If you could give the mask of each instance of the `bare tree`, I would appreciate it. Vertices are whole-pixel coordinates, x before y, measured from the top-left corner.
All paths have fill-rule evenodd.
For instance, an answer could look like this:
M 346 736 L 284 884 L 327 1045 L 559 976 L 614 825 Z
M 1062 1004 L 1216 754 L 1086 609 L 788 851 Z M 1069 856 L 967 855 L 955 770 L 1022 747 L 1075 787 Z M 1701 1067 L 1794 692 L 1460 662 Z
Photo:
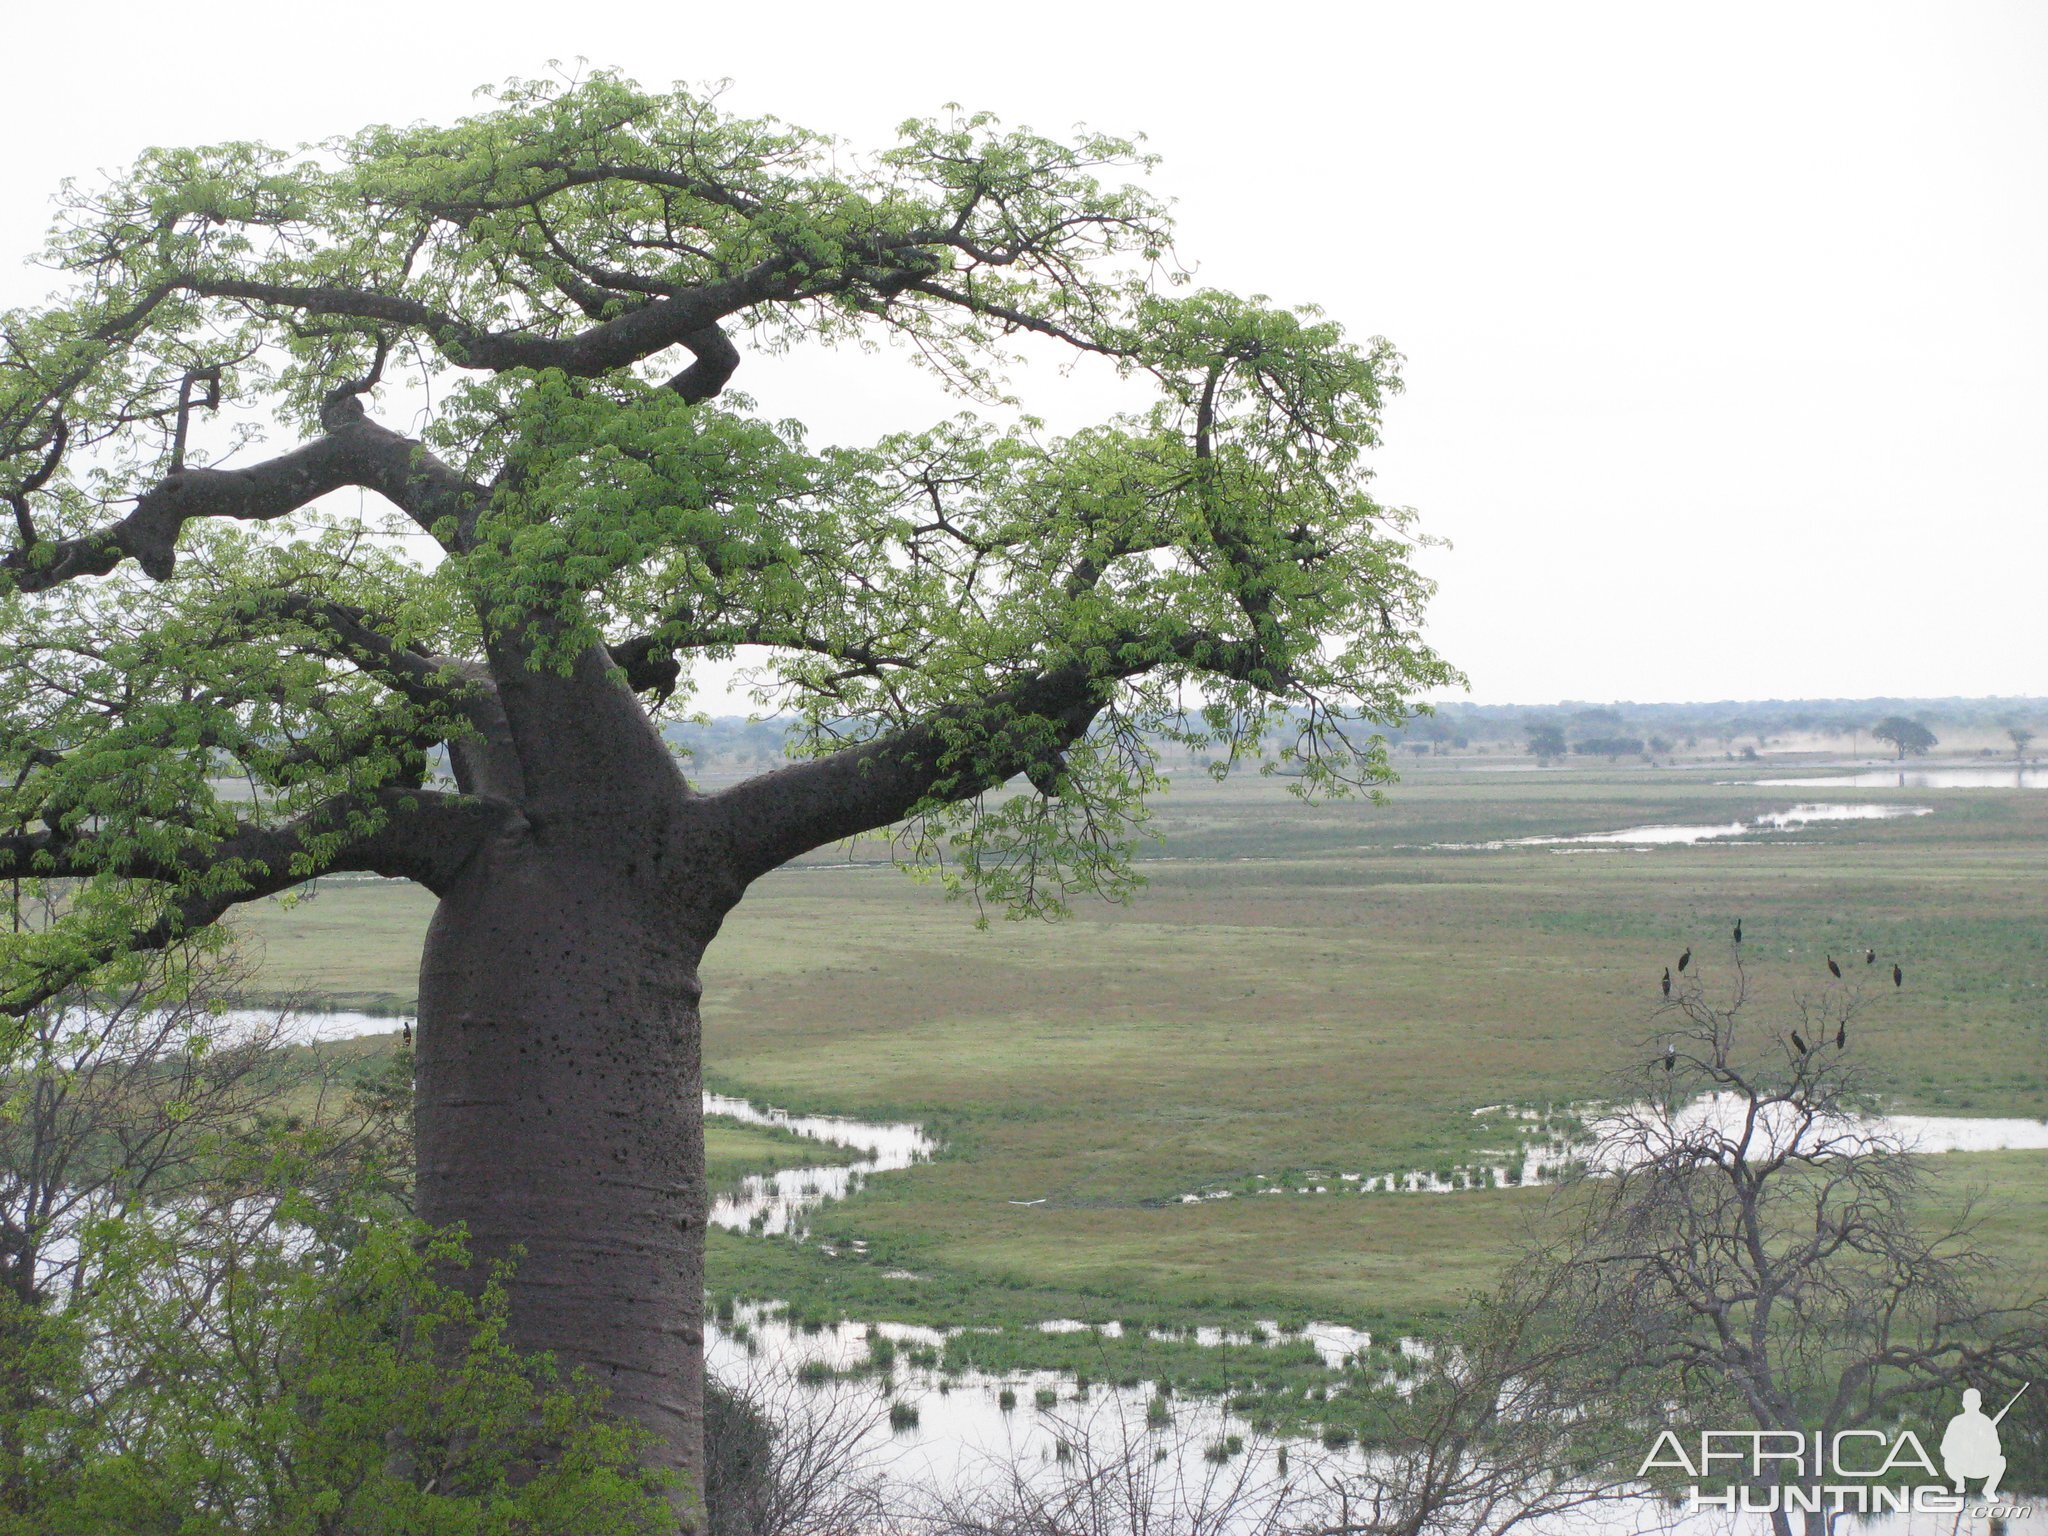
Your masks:
M 1015 1454 L 989 1465 L 981 1478 L 962 1487 L 928 1492 L 922 1502 L 899 1500 L 895 1528 L 927 1536 L 1282 1536 L 1312 1527 L 1319 1490 L 1299 1462 L 1291 1469 L 1277 1444 L 1253 1434 L 1233 1444 L 1211 1437 L 1218 1425 L 1184 1421 L 1154 1428 L 1133 1417 L 1120 1393 L 1045 1415 L 1058 1448 L 1049 1462 Z
M 1737 949 L 1726 999 L 1715 1001 L 1697 970 L 1661 1008 L 1641 1071 L 1630 1080 L 1641 1099 L 1605 1120 L 1585 1170 L 1568 1194 L 1579 1210 L 1566 1264 L 1585 1323 L 1630 1344 L 1636 1370 L 1673 1372 L 1682 1389 L 1675 1409 L 1706 1426 L 1823 1434 L 1895 1423 L 1901 1412 L 1967 1385 L 2005 1395 L 2048 1362 L 2048 1306 L 2039 1298 L 2015 1301 L 2019 1283 L 1978 1240 L 1974 1209 L 1946 1219 L 1928 1208 L 1923 1167 L 1900 1135 L 1875 1116 L 1862 1064 L 1861 987 L 1841 980 L 1793 1001 L 1794 1022 L 1767 1027 L 1753 1022 L 1750 980 Z M 1819 1473 L 1773 1461 L 1767 1478 L 1817 1499 Z M 1782 1497 L 1773 1527 L 1784 1536 L 1795 1529 Z M 1823 1531 L 1825 1515 L 1805 1514 L 1805 1531 Z
M 164 972 L 150 965 L 115 996 L 62 995 L 25 1019 L 24 1039 L 0 1075 L 0 1282 L 24 1306 L 35 1306 L 85 1283 L 72 1237 L 84 1221 L 122 1208 L 186 1198 L 232 1174 L 234 1144 L 259 1149 L 267 1123 L 332 1128 L 330 1152 L 358 1151 L 357 1142 L 403 1138 L 401 1114 L 374 1112 L 339 1054 L 292 1038 L 290 1008 L 222 1011 L 243 977 L 238 963 L 217 959 L 204 963 L 198 987 L 167 998 L 158 991 Z
M 877 1431 L 887 1423 L 888 1400 L 870 1384 L 841 1381 L 822 1389 L 802 1386 L 785 1374 L 761 1371 L 742 1378 L 707 1381 L 705 1431 L 705 1501 L 709 1536 L 836 1536 L 847 1531 L 884 1529 L 885 1487 L 873 1448 Z
M 1522 1257 L 1494 1293 L 1468 1306 L 1437 1335 L 1367 1457 L 1316 1461 L 1306 1471 L 1318 1494 L 1306 1532 L 1316 1536 L 1501 1536 L 1619 1500 L 1643 1501 L 1633 1465 L 1612 1453 L 1632 1414 L 1627 1384 L 1615 1370 L 1612 1343 L 1573 1302 L 1575 1274 L 1548 1244 Z M 1656 1528 L 1648 1507 L 1636 1510 L 1639 1533 Z
M 97 1282 L 91 1246 L 79 1240 L 90 1224 L 107 1217 L 178 1207 L 202 1241 L 189 1244 L 174 1271 L 198 1293 L 209 1292 L 239 1244 L 276 1223 L 278 1204 L 331 1183 L 345 1167 L 352 1178 L 378 1172 L 399 1207 L 410 1159 L 407 1100 L 391 1085 L 364 1084 L 340 1053 L 293 1041 L 289 1009 L 220 1011 L 242 976 L 232 960 L 185 956 L 144 963 L 114 996 L 66 992 L 27 1016 L 19 1045 L 0 1070 L 0 1490 L 0 1509 L 13 1503 L 23 1421 L 50 1386 L 36 1355 L 41 1319 L 76 1302 Z M 123 1357 L 116 1347 L 96 1356 L 97 1394 L 117 1395 Z M 166 995 L 161 983 L 174 967 L 198 984 Z

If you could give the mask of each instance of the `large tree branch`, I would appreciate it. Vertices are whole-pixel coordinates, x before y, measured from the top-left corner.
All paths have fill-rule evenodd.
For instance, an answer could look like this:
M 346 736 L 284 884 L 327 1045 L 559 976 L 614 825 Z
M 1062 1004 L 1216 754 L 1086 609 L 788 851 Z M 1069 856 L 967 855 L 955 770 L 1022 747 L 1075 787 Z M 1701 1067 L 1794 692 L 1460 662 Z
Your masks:
M 874 740 L 751 778 L 710 798 L 725 818 L 732 855 L 742 879 L 749 881 L 812 848 L 893 824 L 935 794 L 956 801 L 1000 784 L 1081 738 L 1107 700 L 1107 684 L 1077 664 L 1028 679 L 973 704 L 956 706 Z
M 87 878 L 107 874 L 157 883 L 187 885 L 232 868 L 253 868 L 267 882 L 265 888 L 230 896 L 219 909 L 285 889 L 321 872 L 358 871 L 412 879 L 437 890 L 468 855 L 483 824 L 510 813 L 503 803 L 411 787 L 386 787 L 379 790 L 338 795 L 278 827 L 243 822 L 222 838 L 184 853 L 156 854 L 137 849 L 111 857 L 93 834 L 49 828 L 0 835 L 0 878 Z M 315 841 L 345 830 L 351 819 L 368 819 L 375 825 L 345 838 L 339 852 L 310 872 L 293 873 L 293 860 L 312 851 Z
M 858 641 L 847 641 L 812 633 L 789 623 L 749 620 L 711 625 L 698 623 L 686 608 L 671 615 L 660 629 L 608 644 L 607 652 L 635 692 L 653 692 L 659 701 L 671 695 L 680 678 L 679 652 L 706 648 L 744 645 L 768 647 L 826 657 L 846 664 L 849 675 L 880 677 L 888 669 L 915 666 L 918 656 L 888 652 Z
M 995 690 L 981 699 L 944 708 L 877 739 L 748 779 L 709 798 L 725 817 L 731 855 L 742 878 L 749 881 L 810 849 L 891 825 L 925 802 L 966 800 L 1023 773 L 1050 783 L 1060 754 L 1084 736 L 1121 681 L 1164 666 L 1186 666 L 1279 693 L 1295 683 L 1285 669 L 1272 667 L 1258 645 L 1193 631 L 1147 643 L 1134 636 L 1104 643 L 1098 654 L 1130 657 L 1101 671 L 1073 661 Z
M 206 297 L 231 299 L 313 317 L 336 317 L 372 323 L 403 325 L 426 332 L 449 360 L 460 367 L 490 371 L 556 369 L 575 376 L 594 376 L 637 363 L 679 344 L 697 349 L 718 322 L 752 304 L 797 297 L 807 287 L 783 259 L 765 261 L 729 279 L 697 286 L 559 338 L 523 331 L 483 331 L 417 301 L 395 295 L 332 286 L 265 283 L 252 280 L 192 277 L 175 280 L 174 287 Z
M 986 250 L 954 230 L 934 228 L 871 236 L 851 243 L 839 268 L 814 270 L 814 253 L 792 245 L 729 277 L 665 291 L 658 282 L 634 282 L 636 303 L 571 335 L 551 336 L 528 330 L 488 331 L 405 295 L 326 284 L 274 283 L 239 277 L 178 275 L 159 284 L 107 328 L 131 326 L 174 291 L 229 300 L 313 318 L 332 318 L 422 331 L 458 367 L 492 371 L 557 369 L 574 376 L 594 376 L 636 364 L 680 344 L 697 353 L 698 364 L 670 382 L 690 400 L 710 398 L 729 377 L 739 357 L 717 326 L 751 306 L 866 291 L 882 301 L 911 292 L 1068 342 L 1083 350 L 1115 354 L 1123 351 L 1042 316 L 934 281 L 941 249 L 957 249 L 982 265 L 1013 266 L 1030 253 L 1030 238 L 1003 250 Z M 603 307 L 580 276 L 563 293 L 581 311 Z
M 668 699 L 680 680 L 681 666 L 674 654 L 675 646 L 649 634 L 610 644 L 605 648 L 612 662 L 623 671 L 629 688 L 636 693 L 650 692 L 656 695 L 657 702 Z
M 212 844 L 173 857 L 134 855 L 110 872 L 91 839 L 48 830 L 0 836 L 0 877 L 82 878 L 112 874 L 174 887 L 161 915 L 121 939 L 67 952 L 62 962 L 42 968 L 11 987 L 0 1001 L 0 1014 L 22 1016 L 119 953 L 161 950 L 210 924 L 237 905 L 279 894 L 323 873 L 353 871 L 414 880 L 439 894 L 486 841 L 515 822 L 519 813 L 504 802 L 417 789 L 388 787 L 370 793 L 338 795 L 289 822 L 274 827 L 245 823 Z
M 681 343 L 694 354 L 695 361 L 668 381 L 668 387 L 693 404 L 716 397 L 737 368 L 741 358 L 737 348 L 715 323 L 679 338 Z
M 489 685 L 460 674 L 456 661 L 400 644 L 377 626 L 375 618 L 367 610 L 326 597 L 295 590 L 287 590 L 265 595 L 262 602 L 274 611 L 317 630 L 331 639 L 330 652 L 372 675 L 415 704 L 462 713 L 468 695 Z
M 335 490 L 354 485 L 375 491 L 408 513 L 421 527 L 433 532 L 445 517 L 461 521 L 488 494 L 402 435 L 367 420 L 357 399 L 345 395 L 325 411 L 327 434 L 271 460 L 239 469 L 186 468 L 167 474 L 139 498 L 132 513 L 103 529 L 71 538 L 18 545 L 0 563 L 20 591 L 39 592 L 80 577 L 103 574 L 132 557 L 152 579 L 167 580 L 175 569 L 176 544 L 186 522 L 205 517 L 265 522 L 286 515 Z
M 417 441 L 367 418 L 357 388 L 347 385 L 328 396 L 320 415 L 330 437 L 344 439 L 354 453 L 361 477 L 353 483 L 374 491 L 406 513 L 414 523 L 455 553 L 467 548 L 475 520 L 489 498 L 489 488 L 463 476 Z
M 518 802 L 524 797 L 524 775 L 497 683 L 485 663 L 442 656 L 402 645 L 376 626 L 374 617 L 362 609 L 317 595 L 286 591 L 268 599 L 276 609 L 332 636 L 332 653 L 379 679 L 409 702 L 430 713 L 423 729 L 409 738 L 416 747 L 445 743 L 460 791 Z M 469 728 L 448 729 L 455 719 Z

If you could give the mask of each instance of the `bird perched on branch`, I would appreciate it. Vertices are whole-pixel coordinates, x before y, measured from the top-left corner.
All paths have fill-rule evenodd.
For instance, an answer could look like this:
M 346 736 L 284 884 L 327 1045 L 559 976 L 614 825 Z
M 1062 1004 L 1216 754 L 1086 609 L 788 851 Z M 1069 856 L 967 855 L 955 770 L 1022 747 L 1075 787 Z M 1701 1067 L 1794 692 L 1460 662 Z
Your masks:
M 1675 1043 L 1668 1043 L 1664 1059 L 1664 1069 L 1668 1074 L 1674 1070 L 1677 1054 Z
M 1845 1049 L 1846 1043 L 1846 1021 L 1839 1023 L 1835 1041 L 1838 1050 Z
M 1809 1047 L 1798 1032 L 1793 1030 L 1790 1037 L 1793 1045 L 1798 1054 L 1802 1057 L 1809 1053 Z
M 1841 978 L 1842 972 L 1838 963 L 1830 956 L 1826 960 L 1827 967 L 1832 976 L 1837 979 Z
M 1895 963 L 1892 970 L 1893 979 L 1896 987 L 1902 986 L 1903 976 L 1902 969 L 1899 964 Z
M 1661 987 L 1663 995 L 1669 997 L 1672 986 L 1672 975 L 1670 967 L 1666 967 L 1662 976 Z
M 1734 926 L 1732 938 L 1734 944 L 1739 946 L 1742 942 L 1743 928 L 1742 920 L 1738 918 Z
M 413 1043 L 413 1033 L 411 1020 L 402 1020 L 402 1044 L 404 1048 L 410 1049 Z
M 1691 951 L 1688 946 L 1679 959 L 1677 966 L 1678 971 L 1682 973 L 1688 967 L 1691 957 Z

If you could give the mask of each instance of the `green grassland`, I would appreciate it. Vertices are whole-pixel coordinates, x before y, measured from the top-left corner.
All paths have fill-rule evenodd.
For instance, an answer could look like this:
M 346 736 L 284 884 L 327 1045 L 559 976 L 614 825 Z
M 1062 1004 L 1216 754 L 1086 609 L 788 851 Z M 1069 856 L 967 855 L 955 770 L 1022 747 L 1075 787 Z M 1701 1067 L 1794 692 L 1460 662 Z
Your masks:
M 1178 776 L 1161 804 L 1145 889 L 1130 907 L 1083 906 L 1069 922 L 972 924 L 973 912 L 901 877 L 872 842 L 768 876 L 732 916 L 704 966 L 707 1081 L 784 1107 L 926 1121 L 947 1151 L 815 1216 L 819 1236 L 867 1239 L 865 1258 L 829 1258 L 811 1246 L 717 1233 L 710 1264 L 715 1290 L 786 1297 L 803 1310 L 925 1320 L 1326 1318 L 1389 1326 L 1441 1311 L 1497 1274 L 1548 1198 L 1542 1191 L 1250 1197 L 1179 1204 L 1181 1194 L 1293 1173 L 1389 1173 L 1469 1162 L 1510 1133 L 1472 1113 L 1488 1104 L 1558 1105 L 1626 1090 L 1616 1075 L 1641 1059 L 1662 969 L 1690 944 L 1711 989 L 1730 978 L 1729 926 L 1740 915 L 1760 1021 L 1824 987 L 1829 953 L 1867 993 L 1854 1042 L 1893 1107 L 1941 1113 L 2048 1116 L 2048 794 L 2028 791 L 1771 789 L 1722 783 L 1732 768 L 1485 771 L 1455 759 L 1412 768 L 1388 804 L 1301 805 L 1272 780 Z M 313 902 L 253 909 L 240 926 L 260 948 L 265 984 L 363 1006 L 406 1007 L 429 898 L 384 882 L 326 882 Z M 1815 799 L 1933 806 L 1929 817 L 1816 825 L 1793 834 L 1643 851 L 1597 846 L 1449 850 L 1430 846 L 1671 822 L 1725 822 Z M 1979 1183 L 2001 1246 L 2036 1274 L 2048 1272 L 2048 1153 L 2007 1153 L 1940 1159 L 1941 1200 Z M 730 1144 L 730 1168 L 775 1150 Z
M 706 1118 L 707 1180 L 714 1193 L 736 1190 L 746 1176 L 769 1173 L 779 1169 L 837 1164 L 846 1160 L 845 1150 L 774 1128 L 749 1125 L 717 1117 Z

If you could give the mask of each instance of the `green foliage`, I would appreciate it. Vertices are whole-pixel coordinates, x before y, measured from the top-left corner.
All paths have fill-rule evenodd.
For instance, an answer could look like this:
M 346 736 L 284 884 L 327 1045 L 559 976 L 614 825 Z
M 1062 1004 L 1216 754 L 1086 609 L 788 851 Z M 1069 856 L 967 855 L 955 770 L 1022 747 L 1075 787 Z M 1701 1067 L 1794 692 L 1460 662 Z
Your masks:
M 1572 752 L 1582 755 L 1602 756 L 1612 759 L 1620 757 L 1642 755 L 1645 743 L 1639 738 L 1626 736 L 1599 736 L 1578 739 L 1572 743 Z
M 1541 724 L 1526 727 L 1528 751 L 1543 763 L 1563 757 L 1568 749 L 1563 729 L 1555 725 Z
M 1909 755 L 1923 755 L 1938 744 L 1938 737 L 1920 721 L 1908 717 L 1895 715 L 1886 718 L 1871 729 L 1871 733 L 1876 739 L 1886 742 L 1895 748 L 1901 761 Z
M 779 120 L 729 115 L 711 93 L 651 92 L 603 71 L 574 82 L 515 82 L 452 126 L 376 127 L 300 152 L 247 143 L 155 150 L 101 187 L 68 187 L 45 257 L 69 284 L 44 307 L 0 315 L 0 491 L 14 505 L 19 543 L 0 568 L 0 875 L 71 881 L 55 928 L 0 935 L 0 962 L 18 1003 L 327 868 L 381 868 L 366 846 L 408 843 L 441 749 L 474 736 L 484 664 L 568 671 L 600 640 L 676 665 L 671 712 L 686 707 L 691 666 L 755 646 L 757 698 L 790 714 L 800 753 L 928 732 L 940 757 L 895 846 L 906 868 L 1015 913 L 1060 914 L 1075 894 L 1126 895 L 1164 741 L 1284 773 L 1300 795 L 1372 791 L 1392 776 L 1377 728 L 1458 675 L 1424 643 L 1415 515 L 1372 498 L 1366 464 L 1400 360 L 1383 338 L 1356 343 L 1314 310 L 1188 286 L 1136 144 L 1092 132 L 1058 140 L 961 112 L 903 123 L 895 144 L 869 156 Z M 869 445 L 820 446 L 722 386 L 740 355 L 721 326 L 766 358 L 800 344 L 900 343 L 973 409 Z M 1131 381 L 1131 409 L 1071 435 L 1048 434 L 1006 391 L 1031 350 L 1099 357 Z M 416 443 L 369 421 L 363 404 L 423 407 Z M 272 471 L 281 434 L 327 467 Z M 1023 761 L 1032 793 L 991 794 Z
M 605 1418 L 596 1394 L 506 1342 L 504 1274 L 470 1275 L 460 1235 L 383 1222 L 358 1231 L 346 1251 L 332 1245 L 340 1231 L 285 1227 L 246 1230 L 169 1208 L 102 1223 L 84 1236 L 96 1284 L 59 1312 L 15 1315 L 6 1335 L 11 1379 L 36 1384 L 28 1409 L 14 1414 L 0 1531 L 47 1536 L 94 1536 L 109 1531 L 187 1536 L 337 1532 L 415 1536 L 515 1536 L 567 1530 L 624 1536 L 674 1527 L 664 1484 L 637 1464 L 642 1432 Z

